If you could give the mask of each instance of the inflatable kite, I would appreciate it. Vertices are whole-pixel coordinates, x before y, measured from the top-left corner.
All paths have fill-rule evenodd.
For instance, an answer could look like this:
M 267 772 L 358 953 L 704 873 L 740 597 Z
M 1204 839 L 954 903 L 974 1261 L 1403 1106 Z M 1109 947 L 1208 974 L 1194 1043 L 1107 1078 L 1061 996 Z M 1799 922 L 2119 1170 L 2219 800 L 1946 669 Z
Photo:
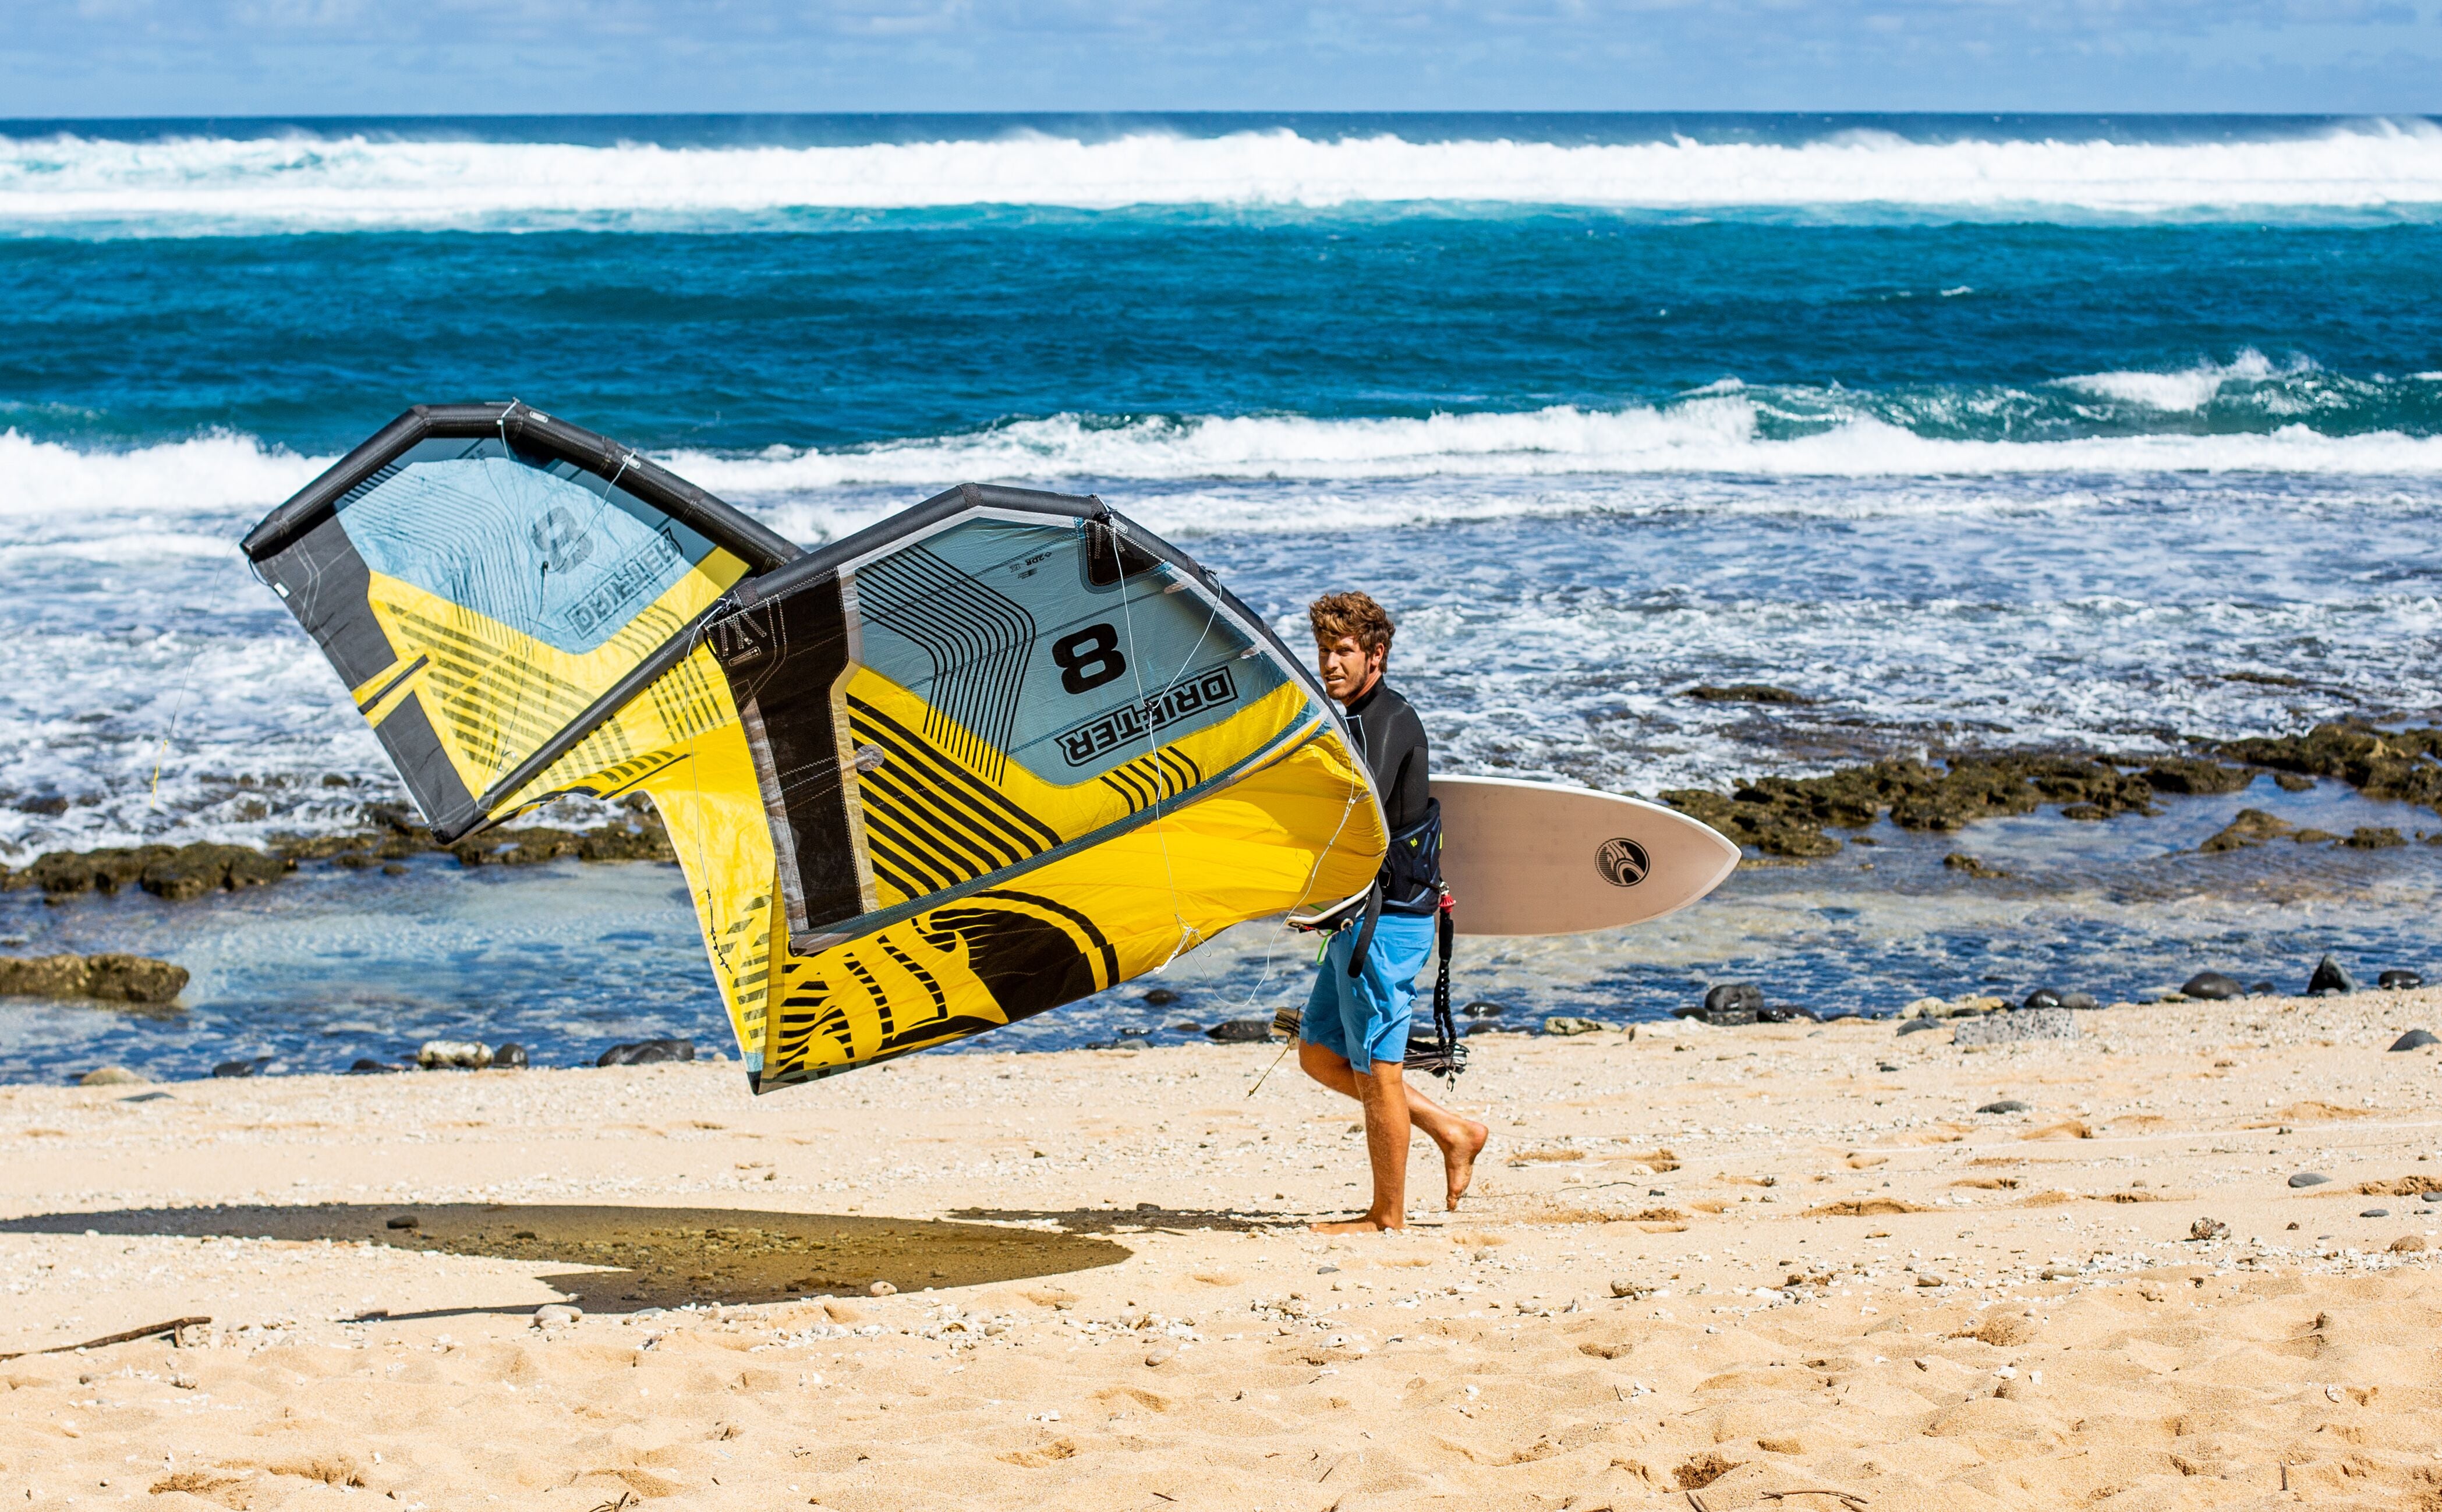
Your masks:
M 1294 655 L 1197 563 L 1092 499 L 966 483 L 811 554 L 618 444 L 516 404 L 413 408 L 265 518 L 244 540 L 246 555 L 331 661 L 440 841 L 448 843 L 562 794 L 650 796 L 677 851 L 751 1081 L 757 1091 L 829 1075 L 1018 1021 L 1154 970 L 1232 924 L 1362 893 L 1385 853 L 1383 814 L 1336 710 Z

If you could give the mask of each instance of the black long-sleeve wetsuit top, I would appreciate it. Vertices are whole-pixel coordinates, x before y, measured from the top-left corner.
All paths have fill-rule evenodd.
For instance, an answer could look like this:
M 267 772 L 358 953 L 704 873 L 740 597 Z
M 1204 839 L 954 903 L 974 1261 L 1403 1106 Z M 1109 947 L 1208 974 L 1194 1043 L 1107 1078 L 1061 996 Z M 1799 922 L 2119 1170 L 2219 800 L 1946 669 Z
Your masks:
M 1408 701 L 1379 679 L 1371 689 L 1344 709 L 1373 779 L 1392 833 L 1404 831 L 1423 819 L 1430 797 L 1429 742 L 1421 720 Z

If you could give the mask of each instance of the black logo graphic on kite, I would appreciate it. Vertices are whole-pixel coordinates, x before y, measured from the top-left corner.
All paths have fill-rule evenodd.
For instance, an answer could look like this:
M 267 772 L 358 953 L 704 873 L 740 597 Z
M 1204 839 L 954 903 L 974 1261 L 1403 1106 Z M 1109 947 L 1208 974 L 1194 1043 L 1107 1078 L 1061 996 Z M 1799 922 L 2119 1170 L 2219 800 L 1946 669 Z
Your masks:
M 572 511 L 563 506 L 555 506 L 529 527 L 529 537 L 549 572 L 566 573 L 583 564 L 592 556 L 594 547 L 593 537 Z
M 1614 885 L 1624 887 L 1632 886 L 1645 880 L 1649 871 L 1649 857 L 1645 847 L 1631 839 L 1617 837 L 1604 842 L 1597 853 L 1597 865 L 1606 879 Z

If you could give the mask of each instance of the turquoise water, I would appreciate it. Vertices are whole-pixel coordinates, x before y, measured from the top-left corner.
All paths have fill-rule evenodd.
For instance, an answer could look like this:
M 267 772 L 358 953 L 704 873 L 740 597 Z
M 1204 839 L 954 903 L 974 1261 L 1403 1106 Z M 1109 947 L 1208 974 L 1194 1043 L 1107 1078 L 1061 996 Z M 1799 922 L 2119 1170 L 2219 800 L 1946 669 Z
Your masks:
M 800 541 L 831 537 L 962 478 L 1085 489 L 1182 542 L 1285 628 L 1327 587 L 1367 586 L 1402 618 L 1394 676 L 1418 701 L 1448 768 L 1560 776 L 1628 792 L 1963 744 L 2153 753 L 2337 717 L 2429 720 L 2442 705 L 2442 131 L 2424 119 L 1452 116 L 41 123 L 0 126 L 0 861 L 55 847 L 345 828 L 397 787 L 326 668 L 233 550 L 251 520 L 411 401 L 517 397 L 641 447 Z M 1760 974 L 1819 1002 L 1973 987 L 1992 972 L 2132 992 L 2208 948 L 2296 976 L 2327 941 L 2396 965 L 2433 959 L 2433 849 L 2226 857 L 2201 923 L 2163 819 L 2089 830 L 2045 818 L 1989 834 L 2028 853 L 2019 882 L 1973 893 L 1904 859 L 1743 877 L 1686 925 L 1474 962 L 1477 987 L 1573 1011 L 1644 1011 L 1709 975 Z M 19 936 L 171 941 L 200 966 L 189 1028 L 0 1009 L 6 1074 L 44 1076 L 99 1051 L 191 1067 L 252 1033 L 302 1066 L 468 1024 L 570 1057 L 643 1026 L 718 1031 L 689 920 L 649 867 L 463 877 L 445 864 L 399 880 L 299 878 L 260 895 L 155 920 L 139 901 L 30 909 Z M 1009 1038 L 1073 1044 L 1130 1022 L 1111 1004 L 1057 1014 Z M 1786 685 L 1813 701 L 1768 708 L 1690 701 L 1691 683 Z M 1253 1003 L 1267 944 L 1193 957 Z M 371 913 L 416 943 L 331 956 Z M 599 911 L 631 914 L 647 940 L 584 946 Z M 2307 888 L 2315 906 L 2249 913 L 2261 889 Z M 350 1029 L 327 1036 L 292 1017 L 322 999 Z M 564 966 L 531 943 L 565 914 Z M 2436 816 L 2366 806 L 2410 831 Z

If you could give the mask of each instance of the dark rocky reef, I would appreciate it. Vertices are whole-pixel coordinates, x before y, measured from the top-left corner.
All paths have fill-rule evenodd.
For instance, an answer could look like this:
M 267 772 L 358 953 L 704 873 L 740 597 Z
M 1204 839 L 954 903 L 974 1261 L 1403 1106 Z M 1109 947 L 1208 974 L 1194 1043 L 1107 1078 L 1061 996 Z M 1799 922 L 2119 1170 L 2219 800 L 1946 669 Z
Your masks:
M 1684 691 L 1683 696 L 1703 701 L 1724 702 L 1747 702 L 1790 705 L 1804 705 L 1814 701 L 1793 691 L 1763 683 L 1737 683 L 1724 685 L 1700 684 Z
M 238 890 L 273 882 L 294 865 L 290 859 L 240 846 L 201 843 L 179 847 L 151 846 L 47 852 L 24 868 L 0 874 L 0 885 L 12 890 L 39 886 L 48 897 L 95 892 L 113 894 L 133 884 L 170 901 L 186 901 L 222 890 Z
M 2062 803 L 2065 818 L 2100 821 L 2128 812 L 2154 813 L 2157 793 L 2229 792 L 2244 787 L 2253 774 L 2217 761 L 2167 757 L 2133 772 L 2103 759 L 2075 755 L 1957 755 L 1939 766 L 1909 759 L 1887 759 L 1811 778 L 1762 777 L 1741 784 L 1728 794 L 1693 789 L 1665 791 L 1662 801 L 1710 825 L 1734 840 L 1772 856 L 1810 859 L 1835 854 L 1842 847 L 1827 829 L 1867 829 L 1885 813 L 1902 829 L 1952 832 L 1978 820 L 2032 812 L 2045 803 Z
M 173 902 L 269 884 L 305 862 L 324 861 L 346 869 L 382 868 L 395 874 L 406 858 L 440 849 L 412 810 L 402 804 L 372 804 L 364 811 L 374 828 L 353 832 L 312 836 L 274 835 L 268 850 L 213 843 L 46 852 L 22 869 L 0 868 L 0 889 L 40 888 L 49 899 L 94 892 L 112 895 L 132 884 Z M 647 803 L 629 801 L 616 823 L 582 831 L 540 827 L 487 830 L 446 847 L 464 865 L 538 864 L 569 857 L 589 861 L 676 861 L 661 819 Z
M 2442 728 L 2432 727 L 2387 731 L 2352 721 L 2319 724 L 2305 736 L 2252 738 L 2220 743 L 2215 750 L 2226 757 L 2282 773 L 2343 780 L 2368 797 L 2422 806 L 2442 813 Z
M 190 980 L 190 972 L 170 962 L 136 956 L 113 954 L 85 956 L 65 954 L 36 957 L 0 957 L 0 994 L 65 998 L 87 998 L 148 1006 L 172 1002 Z

